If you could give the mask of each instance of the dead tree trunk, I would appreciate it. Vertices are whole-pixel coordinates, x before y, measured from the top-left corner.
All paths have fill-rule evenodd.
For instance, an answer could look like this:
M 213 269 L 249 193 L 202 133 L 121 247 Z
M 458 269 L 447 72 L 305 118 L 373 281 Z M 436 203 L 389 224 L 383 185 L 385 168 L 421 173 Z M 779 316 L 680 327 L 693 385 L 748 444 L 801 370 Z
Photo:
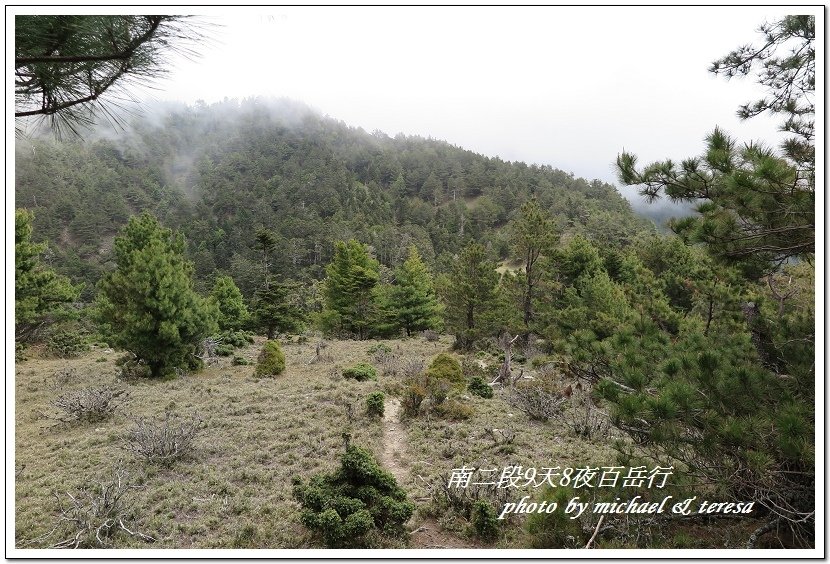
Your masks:
M 500 368 L 498 376 L 491 384 L 500 383 L 503 385 L 509 385 L 512 387 L 515 381 L 512 377 L 511 367 L 512 349 L 513 345 L 519 337 L 518 334 L 510 340 L 509 335 L 505 334 L 502 338 L 500 343 L 504 351 L 504 361 Z

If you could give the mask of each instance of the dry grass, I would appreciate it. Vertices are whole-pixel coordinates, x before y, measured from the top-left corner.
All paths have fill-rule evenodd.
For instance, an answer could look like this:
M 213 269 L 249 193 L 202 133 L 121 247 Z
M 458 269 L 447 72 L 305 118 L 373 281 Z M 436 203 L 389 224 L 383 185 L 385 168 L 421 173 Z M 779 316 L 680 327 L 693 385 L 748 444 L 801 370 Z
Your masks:
M 287 370 L 276 378 L 255 378 L 253 366 L 232 366 L 229 357 L 199 373 L 168 381 L 134 380 L 128 384 L 129 400 L 107 420 L 56 427 L 41 415 L 59 393 L 115 383 L 117 353 L 96 348 L 79 358 L 68 360 L 31 359 L 16 366 L 16 469 L 16 545 L 21 546 L 48 533 L 59 513 L 54 497 L 83 488 L 82 477 L 111 474 L 114 462 L 121 459 L 130 475 L 143 476 L 141 488 L 132 493 L 134 527 L 157 540 L 152 548 L 314 548 L 298 517 L 298 506 L 292 497 L 291 477 L 309 475 L 337 468 L 346 433 L 353 443 L 368 448 L 381 459 L 391 451 L 385 443 L 384 419 L 367 416 L 364 407 L 368 393 L 385 390 L 389 401 L 398 401 L 405 370 L 384 371 L 368 351 L 377 341 L 331 341 L 319 362 L 307 363 L 315 354 L 314 340 L 304 343 L 283 343 Z M 429 485 L 462 465 L 486 468 L 603 465 L 613 463 L 615 454 L 607 444 L 578 437 L 561 422 L 536 423 L 506 402 L 507 391 L 497 389 L 493 400 L 464 393 L 463 401 L 475 407 L 473 417 L 457 422 L 433 418 L 403 419 L 398 426 L 404 448 L 394 448 L 395 473 L 418 508 L 412 526 L 431 516 Z M 191 455 L 168 466 L 151 465 L 124 452 L 125 439 L 138 418 L 160 419 L 167 411 L 185 416 L 198 412 L 204 421 Z M 384 342 L 402 363 L 430 359 L 450 346 L 453 338 L 444 336 L 436 343 L 417 338 Z M 360 362 L 377 364 L 379 380 L 359 382 L 343 378 L 342 369 Z M 498 546 L 530 547 L 520 527 L 513 527 Z M 116 548 L 139 548 L 148 546 L 140 537 L 117 536 Z M 56 392 L 53 374 L 70 367 L 74 376 Z M 236 353 L 252 361 L 257 356 L 263 340 Z M 453 524 L 445 520 L 441 522 L 452 534 Z M 31 547 L 50 546 L 48 539 Z M 454 534 L 464 537 L 462 526 Z

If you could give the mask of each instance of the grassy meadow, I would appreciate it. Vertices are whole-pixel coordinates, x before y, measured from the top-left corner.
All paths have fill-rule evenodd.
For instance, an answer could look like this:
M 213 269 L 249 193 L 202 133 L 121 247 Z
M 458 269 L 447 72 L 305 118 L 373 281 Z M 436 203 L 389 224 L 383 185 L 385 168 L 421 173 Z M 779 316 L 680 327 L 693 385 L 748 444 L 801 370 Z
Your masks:
M 492 400 L 461 392 L 459 400 L 473 408 L 467 419 L 429 416 L 403 417 L 400 403 L 404 385 L 400 364 L 420 360 L 426 364 L 439 353 L 450 350 L 451 337 L 430 342 L 422 337 L 385 341 L 328 341 L 314 363 L 316 339 L 283 340 L 287 370 L 278 377 L 256 378 L 253 365 L 236 366 L 227 357 L 199 372 L 168 380 L 117 380 L 116 360 L 123 354 L 100 346 L 75 359 L 44 358 L 33 351 L 30 359 L 17 364 L 15 381 L 16 541 L 17 548 L 50 548 L 66 538 L 74 530 L 59 522 L 60 508 L 82 487 L 112 476 L 114 467 L 122 468 L 133 487 L 124 498 L 129 510 L 129 529 L 154 537 L 154 543 L 117 531 L 106 542 L 116 548 L 318 548 L 322 546 L 299 522 L 299 505 L 292 497 L 292 478 L 336 469 L 346 439 L 373 452 L 383 466 L 394 474 L 417 508 L 408 525 L 409 539 L 383 540 L 377 548 L 528 548 L 534 545 L 521 516 L 506 521 L 498 538 L 487 542 L 472 534 L 470 523 L 459 513 L 436 504 L 435 497 L 454 469 L 464 466 L 485 468 L 608 465 L 615 463 L 611 430 L 590 441 L 575 434 L 561 419 L 537 422 L 505 400 L 509 390 L 497 389 Z M 150 463 L 124 448 L 127 434 L 141 417 L 158 419 L 168 412 L 187 418 L 196 413 L 204 421 L 190 455 L 169 465 Z M 55 422 L 53 401 L 62 394 L 107 383 L 128 391 L 128 399 L 109 419 L 93 422 Z M 362 361 L 377 366 L 378 380 L 360 382 L 342 377 L 342 370 Z M 365 397 L 372 391 L 385 392 L 385 415 L 381 418 L 367 415 Z M 542 492 L 531 488 L 503 490 L 506 502 Z M 258 340 L 235 354 L 254 362 L 263 342 Z M 475 360 L 480 366 L 496 366 L 499 358 L 480 354 Z M 525 375 L 540 378 L 527 362 Z M 565 380 L 551 383 L 564 388 Z

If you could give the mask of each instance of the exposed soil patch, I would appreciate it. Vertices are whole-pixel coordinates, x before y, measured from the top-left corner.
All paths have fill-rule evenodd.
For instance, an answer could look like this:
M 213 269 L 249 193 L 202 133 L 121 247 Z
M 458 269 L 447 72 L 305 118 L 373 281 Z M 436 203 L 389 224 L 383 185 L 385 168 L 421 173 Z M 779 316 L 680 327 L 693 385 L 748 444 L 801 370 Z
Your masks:
M 383 449 L 381 454 L 383 466 L 391 472 L 399 483 L 405 484 L 408 480 L 404 459 L 407 448 L 406 435 L 400 423 L 400 403 L 398 399 L 392 398 L 387 402 L 384 412 L 384 438 Z
M 400 422 L 400 401 L 396 398 L 390 398 L 385 407 L 383 424 L 384 428 L 383 445 L 381 456 L 383 466 L 392 473 L 400 484 L 406 484 L 409 478 L 408 465 L 408 444 L 406 432 Z M 442 530 L 438 522 L 431 518 L 427 518 L 418 524 L 411 533 L 411 547 L 425 549 L 448 548 L 474 548 L 474 545 Z
M 463 540 L 440 529 L 440 525 L 432 518 L 428 518 L 421 523 L 419 527 L 414 530 L 411 535 L 411 547 L 423 549 L 460 548 L 480 548 L 469 542 Z

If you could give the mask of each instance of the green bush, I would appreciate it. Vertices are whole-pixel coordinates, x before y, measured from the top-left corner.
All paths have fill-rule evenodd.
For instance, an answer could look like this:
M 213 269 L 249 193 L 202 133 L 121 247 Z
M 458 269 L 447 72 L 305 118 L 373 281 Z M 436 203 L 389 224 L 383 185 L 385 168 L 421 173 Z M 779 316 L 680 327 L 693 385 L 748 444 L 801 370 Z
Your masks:
M 454 389 L 463 390 L 466 382 L 459 362 L 456 357 L 447 353 L 439 353 L 432 362 L 427 369 L 426 373 L 429 387 L 435 382 L 440 381 L 447 381 Z
M 302 505 L 301 518 L 303 524 L 317 534 L 329 548 L 368 548 L 371 533 L 406 538 L 404 526 L 413 513 L 415 505 L 407 500 L 404 490 L 399 487 L 393 475 L 382 469 L 370 452 L 350 444 L 341 457 L 341 468 L 330 474 L 317 474 L 306 483 L 299 477 L 294 479 L 293 496 Z
M 258 357 L 255 372 L 255 376 L 275 376 L 281 374 L 285 368 L 285 356 L 281 349 L 279 342 L 275 340 L 269 340 L 264 344 L 263 348 Z
M 360 381 L 373 380 L 377 380 L 377 370 L 372 366 L 365 363 L 360 363 L 343 371 L 343 377 L 354 379 Z
M 53 332 L 47 341 L 47 348 L 50 353 L 62 358 L 68 358 L 80 356 L 84 352 L 88 351 L 90 347 L 87 341 L 86 336 L 76 331 L 73 331 L 60 329 Z
M 26 351 L 26 344 L 21 342 L 15 341 L 15 361 L 16 363 L 25 361 L 27 358 L 25 351 Z
M 468 392 L 486 399 L 492 398 L 494 393 L 492 387 L 481 379 L 481 377 L 477 376 L 470 381 L 468 388 Z
M 491 504 L 483 500 L 479 500 L 474 503 L 471 520 L 475 536 L 487 541 L 491 541 L 497 538 L 499 533 L 499 524 L 496 512 L 491 505 Z
M 232 356 L 234 351 L 234 347 L 232 345 L 223 343 L 217 346 L 215 351 L 217 356 L 224 356 L 222 357 Z
M 376 417 L 382 417 L 384 414 L 384 406 L 385 398 L 383 392 L 373 392 L 368 395 L 366 400 L 367 414 Z
M 224 331 L 218 335 L 218 337 L 224 345 L 228 345 L 234 348 L 239 348 L 254 343 L 254 337 L 253 333 L 246 331 Z
M 236 366 L 243 366 L 251 364 L 248 360 L 243 357 L 235 355 L 232 360 L 232 364 Z
M 379 343 L 368 348 L 367 353 L 370 357 L 378 354 L 392 354 L 392 348 L 384 343 Z
M 546 501 L 550 504 L 555 501 L 558 505 L 558 509 L 551 513 L 530 513 L 526 523 L 526 527 L 531 536 L 532 548 L 571 548 L 584 547 L 587 539 L 581 519 L 572 519 L 562 510 L 575 495 L 574 489 L 564 487 L 547 488 L 538 502 Z

